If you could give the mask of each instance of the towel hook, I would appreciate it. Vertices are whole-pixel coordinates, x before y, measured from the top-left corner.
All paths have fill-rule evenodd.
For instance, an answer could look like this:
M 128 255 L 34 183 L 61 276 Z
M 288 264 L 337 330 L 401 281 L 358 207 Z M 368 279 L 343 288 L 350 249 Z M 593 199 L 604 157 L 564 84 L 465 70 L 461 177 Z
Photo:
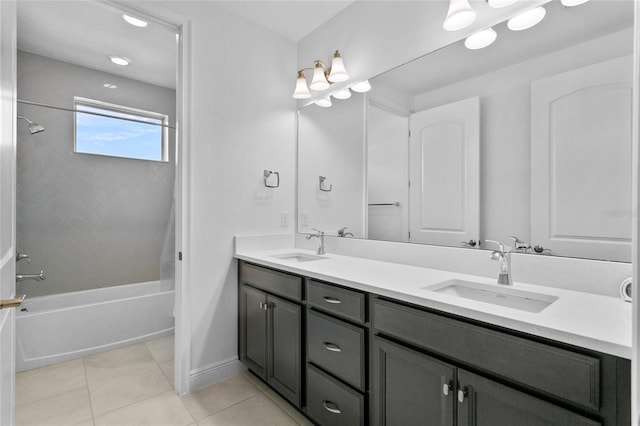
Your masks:
M 319 189 L 324 192 L 331 192 L 332 190 L 332 184 L 330 184 L 328 189 L 326 189 L 323 185 L 326 179 L 327 178 L 323 176 L 319 176 Z
M 265 187 L 270 188 L 275 188 L 279 187 L 279 174 L 280 173 L 265 169 L 264 172 L 264 183 Z M 275 185 L 269 185 L 268 183 L 268 179 L 272 174 L 276 176 L 276 181 Z

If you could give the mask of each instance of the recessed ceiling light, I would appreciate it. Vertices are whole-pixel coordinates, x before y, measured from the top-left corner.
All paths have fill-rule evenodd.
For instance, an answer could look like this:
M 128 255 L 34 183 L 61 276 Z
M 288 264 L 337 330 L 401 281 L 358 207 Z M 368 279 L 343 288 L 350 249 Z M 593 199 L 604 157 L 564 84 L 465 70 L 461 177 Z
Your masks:
M 487 28 L 487 29 L 480 31 L 469 36 L 465 40 L 464 44 L 468 49 L 473 50 L 481 49 L 490 45 L 496 40 L 497 36 L 496 31 L 491 28 Z
M 508 20 L 507 25 L 510 30 L 517 31 L 524 30 L 532 27 L 542 21 L 546 14 L 546 9 L 541 6 L 529 10 L 522 13 Z
M 131 62 L 131 60 L 125 57 L 117 56 L 109 56 L 109 60 L 115 64 L 123 66 L 129 65 Z
M 138 18 L 137 18 L 124 14 L 122 16 L 125 21 L 130 24 L 137 27 L 144 27 L 148 26 L 148 22 L 142 20 Z
M 105 83 L 102 85 L 106 88 L 111 89 L 116 89 L 118 86 L 116 84 L 110 83 Z

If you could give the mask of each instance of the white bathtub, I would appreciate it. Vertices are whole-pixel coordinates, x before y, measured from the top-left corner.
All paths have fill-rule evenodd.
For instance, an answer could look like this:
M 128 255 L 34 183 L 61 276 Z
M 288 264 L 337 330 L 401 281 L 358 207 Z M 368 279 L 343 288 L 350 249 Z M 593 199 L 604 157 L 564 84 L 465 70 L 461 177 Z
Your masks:
M 27 298 L 21 307 L 27 311 L 17 311 L 16 326 L 17 342 L 16 365 L 17 371 L 22 371 L 149 339 L 173 333 L 174 323 L 173 315 L 174 291 L 165 283 L 154 281 L 148 282 L 46 296 Z

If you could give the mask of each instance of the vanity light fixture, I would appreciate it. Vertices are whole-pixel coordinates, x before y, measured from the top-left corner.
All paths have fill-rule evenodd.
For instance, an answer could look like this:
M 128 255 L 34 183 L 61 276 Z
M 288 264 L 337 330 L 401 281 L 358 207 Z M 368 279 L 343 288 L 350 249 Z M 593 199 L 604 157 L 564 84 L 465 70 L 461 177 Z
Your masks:
M 457 31 L 467 27 L 475 21 L 477 15 L 467 0 L 450 0 L 448 12 L 444 22 L 443 23 L 443 28 L 448 31 Z
M 517 31 L 525 30 L 530 28 L 542 21 L 546 14 L 546 10 L 544 7 L 540 6 L 526 11 L 509 19 L 507 23 L 507 26 L 510 30 Z
M 320 60 L 315 60 L 313 68 L 309 67 L 299 70 L 295 90 L 293 96 L 296 99 L 303 99 L 311 97 L 310 89 L 316 91 L 326 90 L 333 83 L 342 82 L 348 80 L 349 76 L 344 65 L 343 59 L 340 54 L 339 50 L 335 50 L 333 57 L 331 67 L 327 68 L 326 64 Z M 304 73 L 307 70 L 313 70 L 313 75 L 311 83 L 307 88 L 306 79 Z
M 466 38 L 464 44 L 468 49 L 473 50 L 481 49 L 486 47 L 492 44 L 496 40 L 497 36 L 496 31 L 491 28 L 487 28 L 487 29 L 477 32 L 471 35 Z
M 368 80 L 364 80 L 366 81 L 359 82 L 351 86 L 350 89 L 354 91 L 355 92 L 362 93 L 367 92 L 371 90 L 371 86 Z
M 315 104 L 321 107 L 331 107 L 332 105 L 332 103 L 330 97 L 326 97 L 315 102 Z
M 348 88 L 337 91 L 331 95 L 334 97 L 334 98 L 342 100 L 347 99 L 351 97 L 351 92 L 349 88 Z
M 561 0 L 561 4 L 566 7 L 572 7 L 580 5 L 590 0 Z
M 118 65 L 125 66 L 129 65 L 131 62 L 131 60 L 125 57 L 110 55 L 112 56 L 108 56 L 109 60 L 113 63 Z
M 515 3 L 518 0 L 487 0 L 488 3 L 490 7 L 495 8 L 499 8 L 506 7 Z
M 123 14 L 122 16 L 125 21 L 130 24 L 134 26 L 142 28 L 148 26 L 148 22 L 145 21 L 135 17 L 129 15 Z

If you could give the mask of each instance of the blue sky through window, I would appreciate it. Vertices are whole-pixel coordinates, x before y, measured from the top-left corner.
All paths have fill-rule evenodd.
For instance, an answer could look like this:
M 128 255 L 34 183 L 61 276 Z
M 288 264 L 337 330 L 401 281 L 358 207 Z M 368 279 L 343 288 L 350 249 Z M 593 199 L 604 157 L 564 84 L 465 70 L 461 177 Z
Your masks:
M 150 160 L 163 161 L 163 127 L 156 125 L 129 121 L 116 118 L 104 117 L 76 112 L 76 152 Z M 88 111 L 145 121 L 149 123 L 162 124 L 163 120 L 159 118 L 153 118 L 80 104 L 76 104 L 76 108 L 80 111 Z

